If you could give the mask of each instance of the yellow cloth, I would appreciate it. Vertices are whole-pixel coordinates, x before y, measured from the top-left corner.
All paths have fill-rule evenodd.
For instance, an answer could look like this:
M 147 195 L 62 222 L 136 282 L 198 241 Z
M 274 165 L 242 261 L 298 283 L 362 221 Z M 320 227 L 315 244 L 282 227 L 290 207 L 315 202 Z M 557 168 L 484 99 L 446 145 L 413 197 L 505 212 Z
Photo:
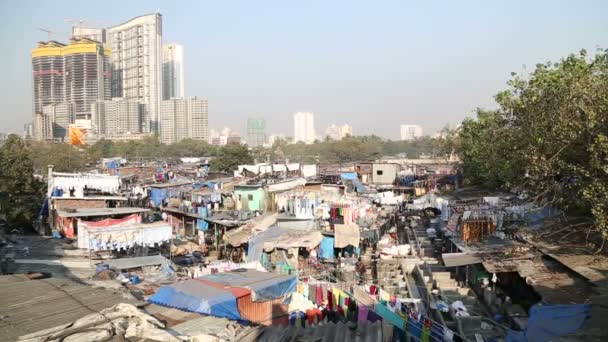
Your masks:
M 380 288 L 379 293 L 380 300 L 388 302 L 390 301 L 390 294 L 382 289 L 381 290 Z

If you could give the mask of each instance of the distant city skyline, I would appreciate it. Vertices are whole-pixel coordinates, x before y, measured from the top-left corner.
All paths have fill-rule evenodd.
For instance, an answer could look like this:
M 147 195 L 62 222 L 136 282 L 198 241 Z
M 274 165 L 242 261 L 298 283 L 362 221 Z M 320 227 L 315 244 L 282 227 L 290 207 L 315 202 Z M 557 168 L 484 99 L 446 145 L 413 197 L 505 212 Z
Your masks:
M 493 95 L 505 88 L 511 72 L 531 72 L 537 63 L 557 60 L 584 48 L 592 54 L 599 47 L 608 47 L 608 23 L 602 14 L 608 12 L 608 2 L 588 1 L 581 3 L 562 2 L 549 6 L 540 1 L 441 3 L 428 2 L 416 4 L 394 1 L 379 4 L 351 1 L 291 3 L 272 1 L 268 3 L 177 3 L 158 1 L 105 1 L 101 3 L 85 3 L 77 1 L 42 2 L 29 0 L 9 1 L 0 2 L 0 47 L 4 52 L 0 60 L 5 67 L 3 78 L 10 81 L 0 83 L 0 131 L 21 133 L 25 124 L 32 122 L 32 94 L 30 52 L 37 42 L 48 39 L 47 34 L 36 30 L 39 26 L 56 32 L 50 38 L 66 43 L 74 25 L 65 22 L 66 18 L 84 18 L 83 28 L 110 28 L 139 16 L 157 12 L 162 14 L 163 43 L 178 42 L 186 48 L 185 63 L 188 69 L 185 85 L 189 94 L 208 97 L 210 105 L 209 118 L 211 127 L 229 126 L 245 133 L 247 117 L 252 113 L 264 113 L 268 131 L 291 135 L 291 114 L 303 107 L 315 112 L 317 127 L 325 127 L 335 122 L 348 122 L 358 135 L 374 134 L 395 140 L 400 138 L 397 126 L 403 122 L 417 122 L 428 134 L 437 131 L 447 123 L 457 124 L 477 107 L 494 108 Z M 93 30 L 87 33 L 93 36 L 104 34 L 111 40 L 109 29 L 105 33 Z M 315 22 L 315 26 L 291 24 L 302 20 Z

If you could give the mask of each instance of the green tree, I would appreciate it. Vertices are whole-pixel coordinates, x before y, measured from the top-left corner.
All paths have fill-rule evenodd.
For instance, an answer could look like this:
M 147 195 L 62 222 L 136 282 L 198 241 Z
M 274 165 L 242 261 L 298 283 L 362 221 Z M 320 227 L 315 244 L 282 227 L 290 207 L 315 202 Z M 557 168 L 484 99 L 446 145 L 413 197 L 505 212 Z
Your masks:
M 32 227 L 35 220 L 43 198 L 44 189 L 44 185 L 34 177 L 34 167 L 31 150 L 24 142 L 21 138 L 16 135 L 10 135 L 5 143 L 0 149 L 0 195 L 0 209 L 3 215 L 5 215 L 8 223 L 12 228 L 28 228 Z
M 219 152 L 217 157 L 211 161 L 211 166 L 212 170 L 219 171 L 224 171 L 228 172 L 236 170 L 238 165 L 247 164 L 253 163 L 253 157 L 246 145 L 237 143 L 232 143 L 226 145 L 221 148 Z
M 516 75 L 508 82 L 509 88 L 499 93 L 496 97 L 499 109 L 490 113 L 478 113 L 478 120 L 465 120 L 460 134 L 462 145 L 461 152 L 466 176 L 472 181 L 491 187 L 498 187 L 502 184 L 514 184 L 526 189 L 539 201 L 558 206 L 563 209 L 592 214 L 597 227 L 607 240 L 608 233 L 608 138 L 608 51 L 600 50 L 590 59 L 585 51 L 567 57 L 556 63 L 539 64 L 530 75 Z
M 61 172 L 77 172 L 86 170 L 90 165 L 96 161 L 89 152 L 86 147 L 78 147 L 63 143 L 53 143 L 31 142 L 29 147 L 32 153 L 34 168 L 39 173 L 45 173 L 48 165 L 54 165 L 54 170 Z

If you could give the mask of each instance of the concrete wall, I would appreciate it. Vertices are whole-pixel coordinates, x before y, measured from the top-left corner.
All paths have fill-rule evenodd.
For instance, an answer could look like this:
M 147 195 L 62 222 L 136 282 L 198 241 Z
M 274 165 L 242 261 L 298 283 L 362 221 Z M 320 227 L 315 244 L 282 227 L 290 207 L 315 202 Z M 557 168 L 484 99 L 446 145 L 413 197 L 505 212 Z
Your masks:
M 70 209 L 93 208 L 106 208 L 106 200 L 102 199 L 96 200 L 69 199 L 53 199 L 53 203 L 55 208 L 60 210 L 70 208 Z
M 400 168 L 400 166 L 396 164 L 374 163 L 372 166 L 372 181 L 371 179 L 372 184 L 381 185 L 388 185 L 393 184 Z

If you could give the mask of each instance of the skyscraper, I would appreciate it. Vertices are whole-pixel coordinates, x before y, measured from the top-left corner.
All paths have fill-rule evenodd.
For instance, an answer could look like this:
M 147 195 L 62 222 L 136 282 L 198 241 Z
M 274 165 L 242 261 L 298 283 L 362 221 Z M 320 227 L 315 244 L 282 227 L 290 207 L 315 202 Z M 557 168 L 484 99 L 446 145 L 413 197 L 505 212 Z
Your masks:
M 67 45 L 55 41 L 39 42 L 36 47 L 31 52 L 32 66 L 33 104 L 34 114 L 42 114 L 42 108 L 48 104 L 63 102 L 65 98 L 64 58 L 62 50 Z
M 63 102 L 61 103 L 51 104 L 44 106 L 42 116 L 45 118 L 42 120 L 48 120 L 46 124 L 51 126 L 44 129 L 47 129 L 46 135 L 42 140 L 67 141 L 69 130 L 69 125 L 75 123 L 75 104 L 67 102 Z
M 401 140 L 414 140 L 423 136 L 423 130 L 421 126 L 417 125 L 402 125 L 401 124 L 400 129 Z
M 341 126 L 338 126 L 334 124 L 332 124 L 326 129 L 325 134 L 328 137 L 334 140 L 341 140 L 348 135 L 352 135 L 353 133 L 352 126 L 345 124 Z
M 247 144 L 251 147 L 259 147 L 264 145 L 266 141 L 266 129 L 265 120 L 262 118 L 249 118 L 247 122 Z
M 99 42 L 86 38 L 81 39 L 73 39 L 69 45 L 62 49 L 65 60 L 64 64 L 65 80 L 65 102 L 72 102 L 75 106 L 75 114 L 77 119 L 91 119 L 91 104 L 97 101 L 110 99 L 110 86 L 111 74 L 109 64 L 109 57 L 110 53 L 109 49 L 104 49 Z
M 159 122 L 160 104 L 162 97 L 162 16 L 158 13 L 133 18 L 122 24 L 106 29 L 106 36 L 108 45 L 113 52 L 110 59 L 112 70 L 112 97 L 122 97 L 128 100 L 133 100 L 145 103 L 148 112 L 143 118 L 143 132 L 159 132 Z
M 99 42 L 86 38 L 80 39 L 71 39 L 69 46 L 55 41 L 41 42 L 32 51 L 33 101 L 35 138 L 39 140 L 47 140 L 49 131 L 45 126 L 44 121 L 50 119 L 40 117 L 43 113 L 43 107 L 51 104 L 72 103 L 76 118 L 83 119 L 90 119 L 90 107 L 93 102 L 110 99 L 110 76 L 108 59 L 111 51 L 104 49 Z
M 93 125 L 97 132 L 98 136 L 112 139 L 126 133 L 136 134 L 141 133 L 142 123 L 142 118 L 146 112 L 145 109 L 145 104 L 133 100 L 129 100 L 122 98 L 114 98 L 110 101 L 100 101 L 92 105 L 92 109 Z
M 94 40 L 103 44 L 107 43 L 106 42 L 106 30 L 102 28 L 89 28 L 77 26 L 72 26 L 72 38 L 80 39 L 81 38 L 86 38 Z
M 173 97 L 184 97 L 184 71 L 183 50 L 183 46 L 178 44 L 168 44 L 163 46 L 163 62 L 162 66 L 163 88 L 163 100 L 168 100 Z
M 161 117 L 161 142 L 168 144 L 180 141 L 187 138 L 207 141 L 209 136 L 208 121 L 208 104 L 207 99 L 200 99 L 196 97 L 185 97 L 183 98 L 174 98 L 162 102 Z
M 314 123 L 314 113 L 310 112 L 298 112 L 294 114 L 294 143 L 303 142 L 307 144 L 313 143 L 316 138 Z

